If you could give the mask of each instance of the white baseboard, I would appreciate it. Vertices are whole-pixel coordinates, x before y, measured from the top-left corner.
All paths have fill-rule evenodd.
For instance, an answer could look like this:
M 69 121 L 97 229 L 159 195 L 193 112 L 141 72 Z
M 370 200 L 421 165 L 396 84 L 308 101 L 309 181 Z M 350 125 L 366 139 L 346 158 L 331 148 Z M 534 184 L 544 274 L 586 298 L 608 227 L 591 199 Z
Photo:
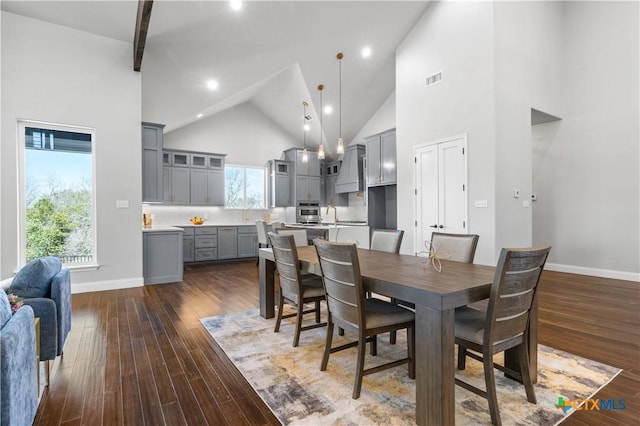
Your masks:
M 138 278 L 133 278 L 117 280 L 112 280 L 93 282 L 74 284 L 72 281 L 71 288 L 72 295 L 73 294 L 99 291 L 123 289 L 136 287 L 140 287 L 144 285 L 144 281 L 143 277 L 136 277 Z
M 584 267 L 580 266 L 546 263 L 545 266 L 545 270 L 585 275 L 614 279 L 640 282 L 640 273 L 627 272 L 623 271 L 601 269 Z

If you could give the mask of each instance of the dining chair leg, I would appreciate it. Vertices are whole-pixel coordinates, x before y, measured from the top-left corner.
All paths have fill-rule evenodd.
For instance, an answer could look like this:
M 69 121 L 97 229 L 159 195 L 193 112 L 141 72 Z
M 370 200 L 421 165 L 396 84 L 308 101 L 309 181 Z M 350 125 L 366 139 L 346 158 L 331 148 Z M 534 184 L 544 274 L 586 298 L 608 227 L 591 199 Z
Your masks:
M 366 349 L 366 337 L 363 332 L 360 332 L 358 346 L 356 373 L 352 398 L 354 399 L 358 399 L 360 395 L 362 384 L 364 366 L 364 362 Z
M 410 379 L 415 379 L 415 328 L 410 326 L 407 330 L 407 350 L 409 359 L 408 370 L 408 374 Z
M 518 349 L 519 356 L 520 362 L 520 369 L 522 376 L 523 383 L 525 387 L 525 391 L 527 396 L 527 399 L 530 403 L 537 404 L 537 400 L 531 378 L 530 365 L 527 346 L 523 343 Z
M 297 306 L 296 323 L 295 333 L 294 336 L 293 347 L 297 347 L 299 343 L 299 341 L 302 325 L 303 313 L 304 309 L 304 305 L 300 300 Z
M 374 335 L 370 337 L 371 341 L 370 342 L 370 354 L 373 356 L 377 356 L 377 335 Z
M 464 370 L 466 367 L 466 348 L 460 345 L 458 345 L 458 349 L 457 368 L 459 370 Z
M 316 323 L 320 323 L 321 319 L 320 317 L 321 313 L 320 310 L 320 301 L 316 301 L 315 304 L 315 319 Z
M 278 308 L 278 312 L 275 327 L 274 332 L 279 332 L 279 330 L 282 318 L 283 313 L 284 299 L 282 295 L 280 295 L 279 298 Z
M 492 354 L 487 351 L 483 352 L 483 358 L 486 392 L 492 423 L 494 425 L 500 426 L 501 422 L 497 398 L 493 365 L 493 359 Z
M 340 327 L 338 327 L 338 335 L 340 336 L 344 336 L 344 329 Z
M 397 332 L 395 330 L 390 332 L 390 337 L 389 342 L 391 345 L 395 345 L 396 343 L 397 336 Z
M 327 330 L 325 346 L 320 370 L 325 371 L 327 367 L 330 353 L 331 352 L 332 338 L 334 329 L 334 325 L 330 318 L 329 319 L 327 325 Z

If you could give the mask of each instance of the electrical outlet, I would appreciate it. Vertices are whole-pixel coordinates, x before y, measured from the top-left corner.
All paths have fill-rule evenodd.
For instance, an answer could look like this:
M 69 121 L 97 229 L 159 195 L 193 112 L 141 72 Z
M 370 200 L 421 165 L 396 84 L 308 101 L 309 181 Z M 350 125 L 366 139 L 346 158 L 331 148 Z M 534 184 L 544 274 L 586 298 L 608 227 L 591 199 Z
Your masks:
M 274 213 L 270 214 L 270 219 L 279 219 L 279 214 L 277 213 Z
M 203 216 L 205 220 L 208 220 L 209 218 L 207 213 L 206 212 Z

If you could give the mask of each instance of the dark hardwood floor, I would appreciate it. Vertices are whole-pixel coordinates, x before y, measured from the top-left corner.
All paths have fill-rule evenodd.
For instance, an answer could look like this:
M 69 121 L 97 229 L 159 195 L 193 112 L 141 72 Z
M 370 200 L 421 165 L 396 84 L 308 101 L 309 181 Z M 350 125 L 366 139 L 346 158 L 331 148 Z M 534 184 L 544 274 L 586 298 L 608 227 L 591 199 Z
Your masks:
M 183 283 L 73 295 L 73 327 L 62 357 L 53 362 L 50 386 L 44 392 L 34 424 L 39 425 L 270 425 L 280 424 L 198 322 L 199 318 L 258 307 L 258 270 L 254 261 L 249 261 L 186 266 Z M 571 425 L 636 425 L 640 416 L 640 283 L 602 279 L 547 271 L 543 275 L 540 290 L 540 322 L 539 339 L 541 343 L 619 367 L 626 370 L 597 394 L 598 398 L 625 399 L 626 410 L 618 411 L 586 411 L 574 413 L 564 424 Z

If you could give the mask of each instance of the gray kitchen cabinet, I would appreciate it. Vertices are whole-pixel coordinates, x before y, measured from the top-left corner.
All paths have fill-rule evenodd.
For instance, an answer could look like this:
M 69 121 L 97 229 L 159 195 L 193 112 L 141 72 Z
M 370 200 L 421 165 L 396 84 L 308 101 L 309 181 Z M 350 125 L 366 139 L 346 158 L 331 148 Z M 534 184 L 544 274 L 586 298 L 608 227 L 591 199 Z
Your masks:
M 348 194 L 336 194 L 336 185 L 341 168 L 341 161 L 336 161 L 331 163 L 324 165 L 324 173 L 325 193 L 322 205 L 343 206 L 348 206 Z
M 162 201 L 163 193 L 162 158 L 163 150 L 163 131 L 164 125 L 152 123 L 143 122 L 141 139 L 142 145 L 142 202 L 158 202 Z
M 193 227 L 185 227 L 183 234 L 183 262 L 193 262 L 195 259 L 195 240 L 194 231 Z
M 189 204 L 190 195 L 189 191 L 190 183 L 190 174 L 188 168 L 180 167 L 175 167 L 163 166 L 163 201 L 172 204 Z
M 237 258 L 258 257 L 257 248 L 257 230 L 254 224 L 253 226 L 239 226 L 237 229 Z
M 293 205 L 290 198 L 291 192 L 291 174 L 290 176 L 291 165 L 288 161 L 278 160 L 271 160 L 269 163 L 270 191 L 270 199 L 269 203 L 270 207 L 288 207 Z
M 191 168 L 190 171 L 190 204 L 195 205 L 224 205 L 224 171 L 220 169 L 214 169 L 216 170 Z
M 321 176 L 296 176 L 295 181 L 295 197 L 297 202 L 321 202 Z
M 238 252 L 237 227 L 218 227 L 217 229 L 218 233 L 217 250 L 218 259 L 234 259 L 238 257 Z
M 217 245 L 218 247 L 218 228 L 214 227 L 206 226 L 204 227 L 194 227 L 194 234 L 195 238 L 194 247 L 194 261 L 206 261 L 218 259 Z
M 182 281 L 183 275 L 183 233 L 182 229 L 174 230 L 143 232 L 143 270 L 144 284 L 156 284 Z
M 317 152 L 308 151 L 309 157 L 307 162 L 302 162 L 302 149 L 293 148 L 285 151 L 285 159 L 295 165 L 291 181 L 293 184 L 290 191 L 291 197 L 291 205 L 294 206 L 301 202 L 320 202 L 322 198 L 320 163 Z
M 171 166 L 176 167 L 189 167 L 190 165 L 190 154 L 185 152 L 173 152 L 172 150 L 171 155 Z
M 365 138 L 366 148 L 366 152 L 367 186 L 374 186 L 396 184 L 396 136 L 395 129 L 393 129 L 382 133 Z

